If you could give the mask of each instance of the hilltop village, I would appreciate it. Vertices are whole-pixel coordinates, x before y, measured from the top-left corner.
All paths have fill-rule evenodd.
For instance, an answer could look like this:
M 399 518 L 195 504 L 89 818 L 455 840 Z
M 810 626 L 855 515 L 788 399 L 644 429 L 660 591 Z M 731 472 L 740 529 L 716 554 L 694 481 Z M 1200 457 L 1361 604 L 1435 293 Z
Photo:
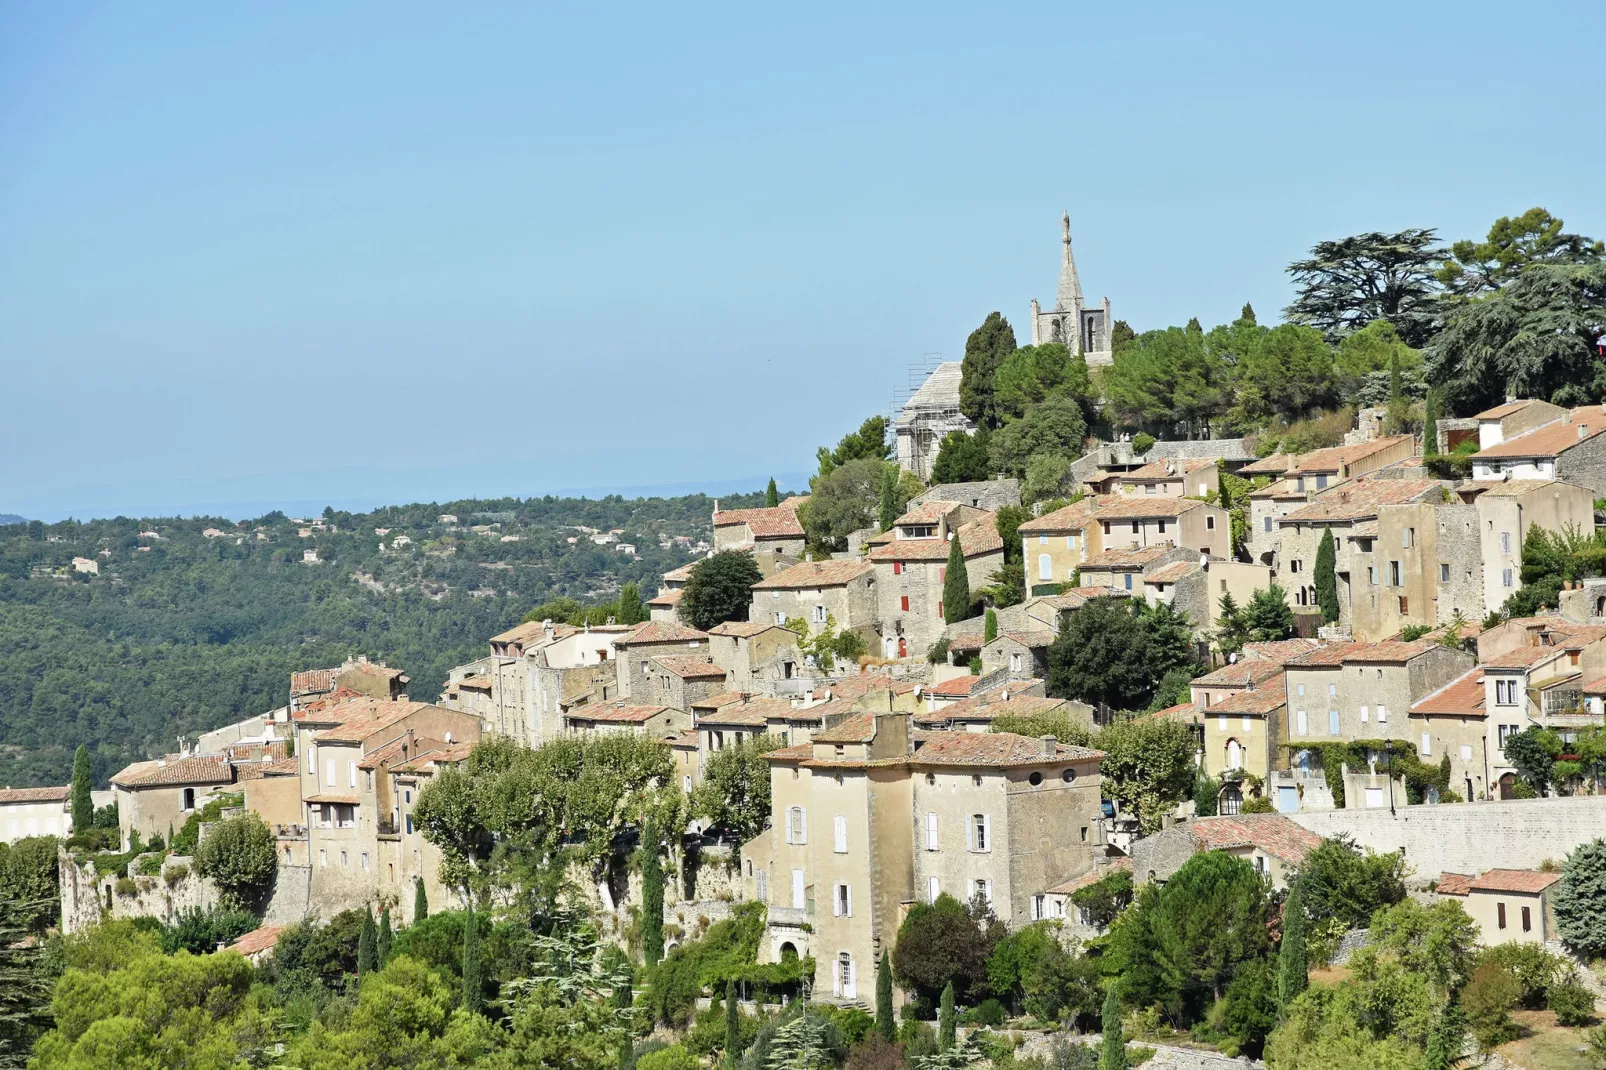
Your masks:
M 620 1017 L 587 1025 L 619 1066 L 812 1066 L 810 1044 L 858 1067 L 1006 1065 L 1117 1066 L 1145 1057 L 1158 1067 L 1297 1066 L 1351 1036 L 1360 1065 L 1418 1066 L 1421 1053 L 1487 1050 L 1546 1029 L 1586 1026 L 1604 989 L 1589 964 L 1606 951 L 1606 907 L 1589 881 L 1606 878 L 1606 551 L 1595 534 L 1606 489 L 1606 406 L 1507 396 L 1455 416 L 1399 355 L 1413 353 L 1387 323 L 1367 328 L 1383 356 L 1349 371 L 1362 403 L 1302 423 L 1283 413 L 1239 435 L 1254 358 L 1209 413 L 1170 398 L 1172 437 L 1121 428 L 1141 384 L 1134 364 L 1207 337 L 1194 326 L 1143 342 L 1083 296 L 1065 220 L 1059 292 L 1052 310 L 1031 302 L 1031 345 L 986 363 L 997 313 L 974 336 L 966 360 L 934 366 L 889 421 L 875 417 L 828 449 L 808 494 L 769 489 L 761 506 L 714 507 L 706 527 L 662 542 L 692 557 L 648 591 L 627 583 L 603 609 L 570 602 L 483 637 L 482 655 L 450 669 L 438 694 L 417 695 L 407 668 L 375 653 L 293 670 L 275 705 L 118 770 L 94 793 L 86 770 L 67 786 L 0 790 L 0 825 L 13 858 L 47 838 L 59 897 L 35 924 L 90 946 L 118 922 L 200 952 L 232 948 L 278 991 L 355 1001 L 287 1050 L 359 1050 L 373 983 L 456 987 L 418 1043 L 438 1054 L 487 1019 L 574 1004 L 575 991 Z M 1387 1026 L 1350 1007 L 1390 984 L 1396 991 Z M 434 965 L 437 980 L 402 980 L 392 951 Z M 574 536 L 636 558 L 623 529 Z M 557 969 L 543 1004 L 521 978 Z M 1246 311 L 1233 329 L 1282 344 Z M 1303 997 L 1316 968 L 1336 995 Z M 628 976 L 572 971 L 580 958 Z M 558 969 L 562 941 L 588 941 Z

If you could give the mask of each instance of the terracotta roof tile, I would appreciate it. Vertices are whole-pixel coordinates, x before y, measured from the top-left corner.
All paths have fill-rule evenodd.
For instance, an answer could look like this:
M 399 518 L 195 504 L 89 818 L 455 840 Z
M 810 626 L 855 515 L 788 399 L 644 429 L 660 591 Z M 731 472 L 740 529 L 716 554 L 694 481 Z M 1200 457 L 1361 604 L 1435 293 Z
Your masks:
M 1286 692 L 1283 680 L 1279 678 L 1262 686 L 1243 689 L 1201 711 L 1209 715 L 1223 716 L 1231 714 L 1244 715 L 1256 714 L 1267 715 L 1286 705 Z
M 1391 448 L 1408 440 L 1411 436 L 1399 435 L 1343 446 L 1323 448 L 1299 456 L 1291 470 L 1293 474 L 1332 472 L 1340 472 L 1344 466 Z
M 1335 667 L 1343 664 L 1350 654 L 1365 648 L 1369 644 L 1352 642 L 1340 642 L 1326 644 L 1289 660 L 1284 664 L 1290 668 L 1325 667 Z
M 259 953 L 275 947 L 279 937 L 286 927 L 281 925 L 264 925 L 240 937 L 228 949 L 245 956 Z
M 1052 512 L 1022 523 L 1018 528 L 1019 532 L 1029 534 L 1051 534 L 1083 530 L 1089 521 L 1091 512 L 1096 506 L 1095 498 L 1087 497 Z
M 420 711 L 431 708 L 432 704 L 405 700 L 383 701 L 371 699 L 367 699 L 347 704 L 351 714 L 341 724 L 318 734 L 314 740 L 320 743 L 331 742 L 360 742 L 375 733 L 385 729 Z
M 942 724 L 956 719 L 971 720 L 990 720 L 1006 716 L 1031 716 L 1063 709 L 1068 706 L 1066 700 L 1044 696 L 1020 694 L 1012 685 L 989 691 L 955 703 L 945 704 L 935 712 L 915 714 L 915 724 Z
M 674 607 L 679 603 L 684 594 L 684 589 L 677 588 L 669 590 L 657 595 L 645 603 L 649 606 L 666 607 Z
M 691 573 L 697 562 L 692 562 L 663 574 L 662 578 L 665 583 L 684 583 L 689 582 Z
M 1558 872 L 1545 872 L 1534 870 L 1512 869 L 1497 869 L 1488 870 L 1472 880 L 1469 886 L 1469 891 L 1483 891 L 1500 893 L 1539 894 L 1560 880 L 1562 875 Z
M 1345 659 L 1346 663 L 1394 663 L 1408 661 L 1440 646 L 1432 640 L 1418 639 L 1410 642 L 1392 640 L 1366 644 L 1362 648 L 1347 655 Z
M 1242 476 L 1251 477 L 1258 475 L 1276 475 L 1288 471 L 1297 460 L 1298 455 L 1277 452 L 1249 463 L 1238 470 L 1238 474 Z
M 760 508 L 737 510 L 723 510 L 714 514 L 712 523 L 715 528 L 745 524 L 753 538 L 801 538 L 806 534 L 797 516 L 798 506 L 807 498 L 794 496 L 771 508 Z
M 913 765 L 1005 766 L 1043 764 L 1063 761 L 1102 758 L 1104 752 L 1057 742 L 1053 754 L 1045 753 L 1043 740 L 1009 733 L 952 731 L 935 731 L 920 734 L 922 741 L 909 761 Z
M 1256 847 L 1286 863 L 1297 865 L 1302 862 L 1308 853 L 1323 842 L 1321 837 L 1279 814 L 1242 814 L 1232 817 L 1207 817 L 1194 819 L 1186 824 L 1200 850 L 1221 850 L 1240 847 Z
M 1442 873 L 1435 885 L 1436 892 L 1441 895 L 1466 896 L 1470 890 L 1471 885 L 1475 878 L 1473 875 L 1446 872 Z
M 0 789 L 0 805 L 49 802 L 64 802 L 71 796 L 71 785 L 58 787 L 10 788 Z
M 1080 566 L 1082 571 L 1114 570 L 1119 569 L 1141 569 L 1148 564 L 1173 551 L 1176 547 L 1170 544 L 1137 549 L 1108 549 L 1091 556 Z
M 1137 469 L 1121 474 L 1117 477 L 1120 482 L 1133 482 L 1177 480 L 1195 472 L 1214 467 L 1216 462 L 1212 459 L 1195 458 L 1181 460 L 1163 459 L 1150 462 Z
M 461 688 L 490 691 L 493 686 L 493 678 L 486 674 L 471 674 L 460 679 L 455 685 Z
M 826 727 L 812 734 L 811 742 L 831 744 L 857 744 L 868 743 L 873 739 L 875 728 L 875 715 L 870 713 L 861 713 L 848 716 L 835 724 Z
M 1248 659 L 1225 665 L 1193 680 L 1192 685 L 1196 687 L 1216 688 L 1231 687 L 1245 687 L 1251 682 L 1259 683 L 1282 675 L 1284 667 L 1276 661 Z
M 696 730 L 688 730 L 677 735 L 666 737 L 664 742 L 672 748 L 696 750 L 700 748 L 700 736 Z
M 723 680 L 726 675 L 726 670 L 716 665 L 705 656 L 693 655 L 665 655 L 652 658 L 653 662 L 674 675 L 686 679 L 700 679 L 717 678 Z
M 967 697 L 972 695 L 983 680 L 984 676 L 974 675 L 961 676 L 924 688 L 924 693 L 945 696 L 954 696 Z
M 1110 520 L 1154 518 L 1172 518 L 1194 509 L 1206 507 L 1206 503 L 1191 498 L 1153 496 L 1099 497 L 1093 517 L 1099 521 Z
M 649 705 L 633 705 L 620 701 L 603 704 L 590 704 L 573 708 L 565 715 L 567 720 L 606 723 L 622 723 L 641 724 L 666 711 L 669 707 Z
M 1483 411 L 1475 415 L 1472 419 L 1483 420 L 1497 420 L 1513 414 L 1534 403 L 1534 399 L 1516 399 Z
M 672 642 L 689 642 L 707 639 L 707 633 L 672 621 L 650 621 L 639 624 L 615 640 L 615 646 Z
M 811 742 L 804 742 L 768 752 L 763 757 L 770 761 L 807 761 L 813 757 L 813 746 Z
M 741 638 L 750 638 L 772 629 L 786 630 L 781 626 L 769 621 L 732 621 L 722 623 L 710 629 L 708 634 Z
M 318 669 L 291 673 L 290 691 L 292 696 L 327 692 L 333 689 L 336 669 Z
M 1591 407 L 1587 410 L 1575 410 L 1570 420 L 1561 420 L 1538 427 L 1474 454 L 1473 460 L 1543 458 L 1556 456 L 1606 431 L 1606 413 L 1599 407 Z
M 873 569 L 867 562 L 846 559 L 821 562 L 802 562 L 751 586 L 753 590 L 804 589 L 845 585 L 870 573 Z
M 1144 578 L 1144 583 L 1156 585 L 1170 583 L 1175 583 L 1188 576 L 1203 571 L 1197 561 L 1177 561 L 1160 567 L 1149 573 Z
M 522 622 L 514 627 L 491 637 L 490 642 L 500 644 L 516 643 L 526 645 L 545 638 L 544 626 L 542 621 Z M 572 626 L 568 626 L 558 622 L 554 625 L 556 638 L 558 628 L 573 630 Z
M 1375 518 L 1380 505 L 1399 504 L 1421 499 L 1430 492 L 1438 493 L 1442 486 L 1437 480 L 1377 479 L 1363 477 L 1347 481 L 1319 496 L 1314 501 L 1278 519 L 1280 525 L 1355 521 Z
M 163 760 L 134 763 L 112 777 L 111 782 L 120 786 L 141 788 L 172 785 L 232 783 L 234 777 L 232 765 L 225 754 L 209 754 L 185 757 L 169 756 Z
M 1480 667 L 1471 670 L 1442 687 L 1428 694 L 1410 706 L 1409 713 L 1413 715 L 1457 715 L 1483 717 L 1488 713 L 1485 706 L 1486 696 L 1484 671 Z
M 750 697 L 743 701 L 739 697 L 736 702 L 722 704 L 716 709 L 702 712 L 700 707 L 696 719 L 697 725 L 735 725 L 745 727 L 764 728 L 771 719 L 788 719 L 796 712 L 788 699 L 761 697 Z

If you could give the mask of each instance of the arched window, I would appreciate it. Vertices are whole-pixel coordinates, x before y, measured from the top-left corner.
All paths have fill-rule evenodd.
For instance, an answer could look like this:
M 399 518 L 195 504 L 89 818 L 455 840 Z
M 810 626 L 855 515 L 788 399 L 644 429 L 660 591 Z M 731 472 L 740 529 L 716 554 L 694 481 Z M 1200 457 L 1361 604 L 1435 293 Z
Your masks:
M 1051 555 L 1045 553 L 1038 556 L 1038 571 L 1040 580 L 1051 580 L 1053 577 L 1053 564 Z
M 186 811 L 195 809 L 195 789 L 191 787 L 183 788 L 182 795 L 182 809 Z
M 1234 738 L 1227 740 L 1226 751 L 1226 768 L 1232 770 L 1239 770 L 1243 768 L 1243 749 L 1240 743 Z
M 1241 790 L 1236 784 L 1229 784 L 1222 791 L 1218 800 L 1218 813 L 1222 816 L 1233 816 L 1240 813 L 1243 801 Z

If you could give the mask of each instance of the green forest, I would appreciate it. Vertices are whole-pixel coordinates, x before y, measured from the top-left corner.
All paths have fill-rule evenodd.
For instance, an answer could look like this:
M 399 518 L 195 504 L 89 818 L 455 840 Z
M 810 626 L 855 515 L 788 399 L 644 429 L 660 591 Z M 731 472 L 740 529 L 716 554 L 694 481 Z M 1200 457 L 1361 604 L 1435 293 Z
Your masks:
M 301 524 L 276 512 L 244 523 L 213 517 L 34 522 L 0 526 L 0 785 L 29 786 L 66 783 L 76 746 L 88 745 L 97 785 L 130 761 L 173 749 L 180 734 L 190 736 L 285 704 L 290 671 L 339 664 L 347 655 L 365 654 L 406 670 L 413 698 L 433 699 L 451 667 L 481 655 L 490 636 L 515 624 L 534 608 L 562 596 L 592 603 L 613 598 L 626 582 L 655 593 L 660 575 L 695 558 L 694 547 L 709 540 L 712 498 L 693 495 L 675 498 L 529 499 L 472 500 L 387 507 L 361 514 L 333 511 Z M 596 543 L 580 527 L 610 532 L 637 549 L 636 557 Z M 721 498 L 731 509 L 763 504 L 763 493 Z M 74 571 L 74 558 L 93 560 L 99 574 Z M 318 563 L 303 562 L 306 550 L 316 550 Z

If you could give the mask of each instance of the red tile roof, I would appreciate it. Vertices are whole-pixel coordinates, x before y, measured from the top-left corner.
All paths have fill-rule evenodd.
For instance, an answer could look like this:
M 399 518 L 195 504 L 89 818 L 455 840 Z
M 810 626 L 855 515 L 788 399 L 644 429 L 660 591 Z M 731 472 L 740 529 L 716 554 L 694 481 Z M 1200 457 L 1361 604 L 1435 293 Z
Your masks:
M 141 788 L 174 785 L 231 783 L 234 778 L 232 765 L 225 754 L 211 754 L 186 757 L 170 756 L 160 761 L 154 760 L 132 764 L 113 776 L 111 782 L 120 786 Z
M 696 720 L 698 725 L 735 725 L 745 727 L 764 728 L 771 719 L 789 719 L 797 712 L 786 698 L 748 697 L 744 700 L 739 696 L 736 702 L 723 703 L 716 709 L 698 713 Z
M 492 677 L 486 674 L 470 674 L 458 680 L 456 686 L 473 690 L 491 690 L 493 685 Z
M 664 592 L 645 602 L 648 606 L 669 607 L 677 606 L 684 594 L 684 589 L 676 588 Z
M 1365 645 L 1346 656 L 1345 661 L 1349 663 L 1394 663 L 1405 662 L 1440 646 L 1432 640 L 1418 639 L 1410 642 L 1398 641 L 1384 641 Z
M 946 696 L 956 696 L 967 697 L 973 694 L 976 688 L 982 681 L 984 677 L 977 675 L 964 675 L 924 688 L 925 693 Z
M 1152 461 L 1137 469 L 1121 474 L 1117 477 L 1120 482 L 1143 481 L 1161 481 L 1181 479 L 1194 472 L 1214 467 L 1216 463 L 1214 459 L 1197 458 L 1177 460 L 1167 459 Z
M 1570 418 L 1543 425 L 1474 454 L 1474 460 L 1543 458 L 1554 457 L 1606 431 L 1606 414 L 1600 406 L 1592 406 L 1587 409 L 1576 409 Z
M 1471 670 L 1412 704 L 1409 710 L 1409 714 L 1426 716 L 1437 715 L 1486 716 L 1486 693 L 1483 669 L 1479 667 Z
M 916 714 L 914 718 L 916 724 L 940 724 L 956 719 L 969 720 L 989 720 L 1006 716 L 1029 716 L 1058 710 L 1068 707 L 1066 700 L 1037 695 L 1022 695 L 1014 684 L 994 689 L 958 702 L 945 704 L 934 712 Z
M 269 950 L 275 946 L 280 935 L 286 927 L 281 925 L 264 925 L 240 937 L 227 949 L 248 956 Z
M 1221 850 L 1243 847 L 1255 847 L 1286 863 L 1297 865 L 1303 861 L 1308 852 L 1323 842 L 1321 837 L 1279 814 L 1241 814 L 1233 817 L 1202 817 L 1188 822 L 1187 827 L 1200 850 Z
M 723 510 L 714 514 L 712 523 L 715 528 L 745 524 L 754 538 L 802 538 L 805 532 L 797 516 L 798 506 L 807 498 L 794 496 L 787 499 L 775 507 L 737 510 Z
M 1131 871 L 1133 861 L 1127 856 L 1119 856 L 1110 860 L 1106 865 L 1098 866 L 1090 872 L 1059 883 L 1046 889 L 1046 893 L 1068 895 L 1091 885 L 1116 872 Z
M 384 701 L 364 698 L 347 704 L 350 714 L 341 724 L 318 734 L 314 740 L 320 743 L 360 742 L 416 713 L 432 708 L 432 704 L 405 700 Z
M 67 800 L 71 793 L 71 786 L 59 787 L 11 788 L 0 789 L 0 805 L 48 802 L 62 802 Z
M 1279 678 L 1262 686 L 1240 690 L 1219 702 L 1213 704 L 1201 712 L 1208 715 L 1267 715 L 1286 705 L 1286 692 L 1283 680 Z
M 333 689 L 336 669 L 318 669 L 291 673 L 290 692 L 292 696 L 327 692 Z
M 1291 639 L 1279 641 L 1253 642 L 1245 644 L 1242 651 L 1242 658 L 1247 659 L 1251 658 L 1271 661 L 1282 664 L 1319 646 L 1319 641 L 1314 639 Z
M 1199 508 L 1207 507 L 1205 503 L 1191 498 L 1154 496 L 1099 497 L 1094 519 L 1100 521 L 1111 520 L 1178 517 L 1183 513 Z
M 726 670 L 714 664 L 707 657 L 696 655 L 662 655 L 652 659 L 654 663 L 676 676 L 686 679 L 702 679 L 717 678 L 723 680 L 726 675 Z
M 1291 471 L 1296 474 L 1305 473 L 1340 472 L 1344 466 L 1393 447 L 1408 440 L 1411 436 L 1399 435 L 1343 446 L 1323 448 L 1299 456 Z
M 1473 418 L 1479 420 L 1498 420 L 1515 413 L 1535 403 L 1535 399 L 1516 399 L 1477 413 Z
M 1031 765 L 1103 758 L 1103 751 L 1056 742 L 1052 753 L 1046 753 L 1043 740 L 1009 733 L 953 731 L 932 731 L 918 734 L 919 745 L 909 761 L 911 765 L 1006 766 Z
M 1441 895 L 1466 896 L 1475 877 L 1471 875 L 1447 872 L 1442 873 L 1435 886 L 1436 892 Z
M 856 744 L 869 743 L 873 739 L 875 730 L 875 716 L 871 713 L 861 713 L 848 716 L 836 723 L 813 733 L 810 742 L 832 744 Z
M 305 802 L 319 804 L 358 805 L 361 800 L 359 795 L 354 794 L 320 793 L 305 797 Z
M 813 746 L 811 741 L 792 745 L 768 752 L 762 756 L 767 760 L 776 761 L 807 761 L 813 757 Z
M 1091 556 L 1080 566 L 1082 571 L 1095 571 L 1107 569 L 1141 569 L 1148 564 L 1176 549 L 1172 544 L 1138 549 L 1108 549 Z
M 639 624 L 615 640 L 615 646 L 626 646 L 670 642 L 689 642 L 707 639 L 707 633 L 670 621 L 649 621 Z
M 843 559 L 820 562 L 802 562 L 751 586 L 754 590 L 806 589 L 846 585 L 871 573 L 872 568 L 867 562 Z
M 1175 583 L 1188 576 L 1202 571 L 1197 561 L 1177 561 L 1160 567 L 1149 573 L 1144 578 L 1144 584 L 1158 585 L 1169 583 Z
M 691 573 L 697 562 L 693 562 L 662 574 L 662 578 L 665 583 L 685 583 L 689 581 Z
M 1406 503 L 1440 491 L 1442 486 L 1437 480 L 1418 480 L 1364 477 L 1347 481 L 1319 496 L 1313 502 L 1278 519 L 1279 526 L 1305 523 L 1342 523 L 1374 518 L 1381 505 Z
M 571 709 L 565 716 L 570 721 L 583 721 L 605 723 L 626 723 L 641 724 L 666 711 L 669 707 L 648 705 L 631 705 L 621 701 L 605 704 L 589 704 Z
M 1469 890 L 1500 893 L 1539 894 L 1561 879 L 1561 873 L 1518 869 L 1497 869 L 1486 871 L 1470 882 Z
M 1276 661 L 1248 659 L 1225 665 L 1192 681 L 1192 686 L 1210 688 L 1245 687 L 1252 681 L 1257 683 L 1282 675 L 1283 666 Z
M 1051 534 L 1083 530 L 1090 519 L 1091 512 L 1096 506 L 1096 499 L 1088 497 L 1049 513 L 1025 522 L 1019 526 L 1018 531 L 1024 534 Z

